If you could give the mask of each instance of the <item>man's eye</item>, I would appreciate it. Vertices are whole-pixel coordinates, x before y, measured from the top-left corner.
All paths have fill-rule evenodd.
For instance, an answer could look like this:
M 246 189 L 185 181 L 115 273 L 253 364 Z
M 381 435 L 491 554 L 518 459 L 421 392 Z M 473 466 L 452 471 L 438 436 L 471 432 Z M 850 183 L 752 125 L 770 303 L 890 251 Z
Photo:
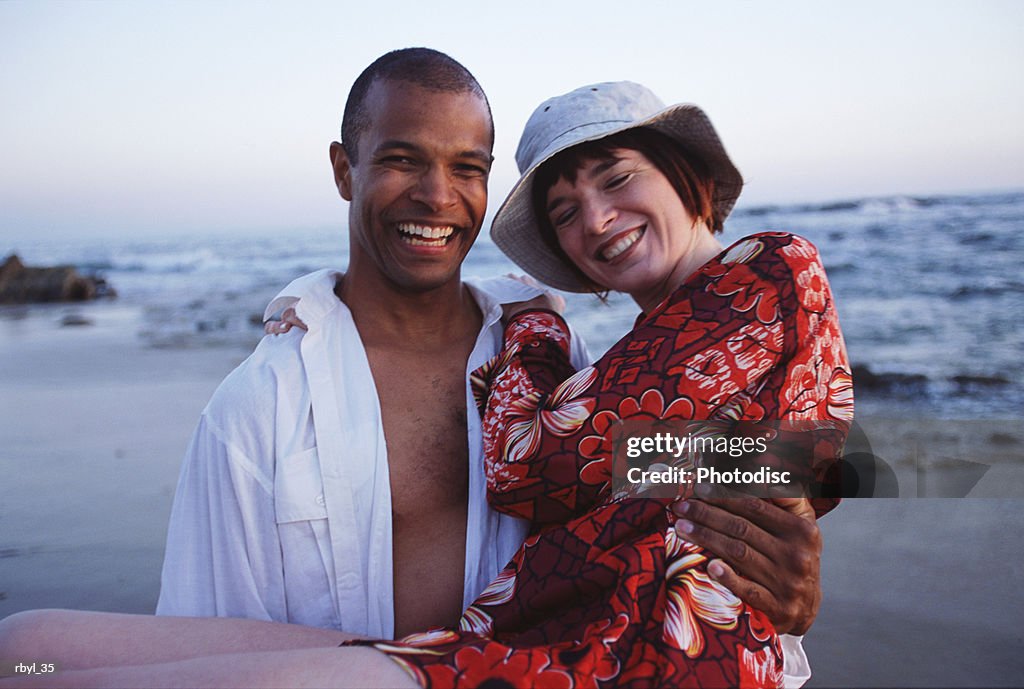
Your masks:
M 488 175 L 489 171 L 482 166 L 473 164 L 459 164 L 455 169 L 458 174 L 465 176 L 480 177 L 484 177 Z
M 411 157 L 402 155 L 390 155 L 382 158 L 381 161 L 386 164 L 399 165 L 412 165 L 416 163 Z

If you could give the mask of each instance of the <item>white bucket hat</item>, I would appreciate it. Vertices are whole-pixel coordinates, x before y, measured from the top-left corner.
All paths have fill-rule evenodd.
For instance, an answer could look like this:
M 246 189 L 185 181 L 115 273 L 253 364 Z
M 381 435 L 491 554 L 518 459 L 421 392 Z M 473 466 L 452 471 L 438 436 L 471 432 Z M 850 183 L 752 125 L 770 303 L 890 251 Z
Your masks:
M 553 252 L 542 236 L 538 220 L 535 216 L 531 198 L 534 175 L 541 165 L 558 153 L 581 143 L 600 139 L 628 129 L 644 127 L 658 131 L 678 141 L 703 159 L 715 182 L 713 205 L 723 220 L 733 208 L 743 185 L 742 176 L 731 161 L 706 114 L 697 105 L 679 104 L 667 107 L 648 89 L 640 84 L 625 81 L 594 84 L 545 101 L 533 113 L 526 125 L 516 153 L 516 162 L 522 175 L 496 214 L 491 230 L 492 240 L 510 259 L 531 275 L 552 287 L 571 292 L 589 292 L 591 288 L 582 282 L 576 271 Z

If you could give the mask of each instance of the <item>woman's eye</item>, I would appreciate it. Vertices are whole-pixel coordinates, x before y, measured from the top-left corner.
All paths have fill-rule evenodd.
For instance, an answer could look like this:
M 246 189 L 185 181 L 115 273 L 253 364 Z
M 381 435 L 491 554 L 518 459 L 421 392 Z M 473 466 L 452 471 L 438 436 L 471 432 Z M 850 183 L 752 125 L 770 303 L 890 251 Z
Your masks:
M 630 179 L 631 175 L 627 173 L 626 174 L 618 175 L 613 177 L 608 181 L 606 185 L 606 189 L 614 189 L 618 188 L 622 186 Z
M 553 226 L 557 229 L 569 224 L 576 215 L 576 208 L 570 208 L 555 215 L 551 218 Z

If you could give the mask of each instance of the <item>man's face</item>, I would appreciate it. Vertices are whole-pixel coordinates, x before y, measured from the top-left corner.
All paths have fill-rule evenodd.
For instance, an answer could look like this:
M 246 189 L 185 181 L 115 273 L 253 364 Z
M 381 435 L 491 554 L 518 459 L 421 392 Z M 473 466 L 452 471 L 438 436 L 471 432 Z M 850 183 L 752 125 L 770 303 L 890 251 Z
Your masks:
M 340 195 L 351 202 L 349 213 L 351 255 L 349 270 L 352 274 L 374 271 L 397 288 L 421 291 L 437 288 L 459 278 L 459 269 L 479 231 L 485 214 L 492 145 L 491 124 L 484 100 L 470 92 L 439 92 L 401 81 L 377 81 L 370 87 L 364 104 L 371 123 L 358 140 L 358 164 L 351 165 L 342 147 L 336 143 L 330 150 Z

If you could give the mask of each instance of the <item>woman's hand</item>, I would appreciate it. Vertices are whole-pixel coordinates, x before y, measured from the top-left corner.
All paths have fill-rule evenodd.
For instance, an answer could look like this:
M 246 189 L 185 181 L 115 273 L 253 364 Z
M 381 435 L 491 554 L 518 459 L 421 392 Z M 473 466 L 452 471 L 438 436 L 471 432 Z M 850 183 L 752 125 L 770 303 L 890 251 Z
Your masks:
M 541 294 L 529 300 L 504 304 L 502 321 L 506 323 L 515 315 L 525 311 L 541 309 L 549 310 L 561 315 L 564 311 L 566 303 L 563 297 L 547 290 L 532 278 L 522 275 L 507 274 L 506 276 L 534 288 L 543 290 Z
M 301 320 L 297 316 L 294 308 L 290 307 L 283 311 L 280 320 L 270 320 L 264 323 L 265 334 L 275 335 L 287 333 L 293 327 L 297 327 L 303 330 L 308 330 L 306 324 Z

